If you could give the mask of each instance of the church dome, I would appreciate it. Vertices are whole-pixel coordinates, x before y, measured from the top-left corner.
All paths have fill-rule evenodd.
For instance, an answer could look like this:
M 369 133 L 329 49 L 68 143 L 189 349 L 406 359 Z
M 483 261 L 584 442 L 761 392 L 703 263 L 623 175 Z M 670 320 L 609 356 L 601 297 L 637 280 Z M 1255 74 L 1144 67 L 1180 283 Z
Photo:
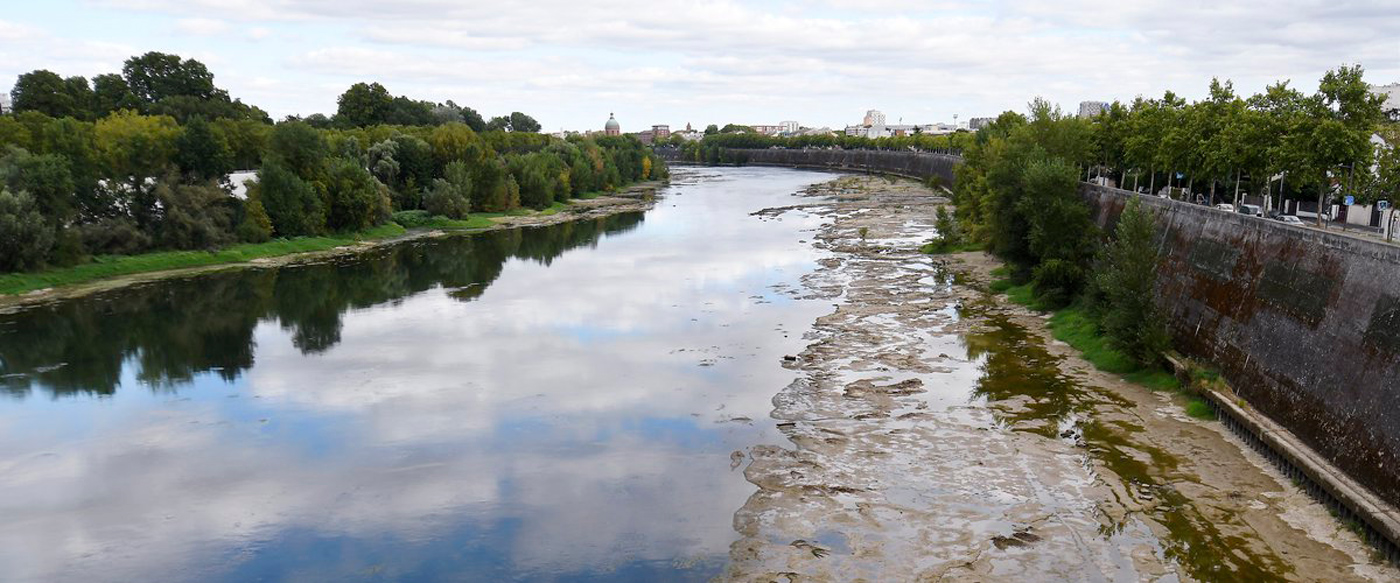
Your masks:
M 605 125 L 605 130 L 620 130 L 620 124 L 616 120 L 614 116 L 610 112 L 610 116 L 608 120 Z

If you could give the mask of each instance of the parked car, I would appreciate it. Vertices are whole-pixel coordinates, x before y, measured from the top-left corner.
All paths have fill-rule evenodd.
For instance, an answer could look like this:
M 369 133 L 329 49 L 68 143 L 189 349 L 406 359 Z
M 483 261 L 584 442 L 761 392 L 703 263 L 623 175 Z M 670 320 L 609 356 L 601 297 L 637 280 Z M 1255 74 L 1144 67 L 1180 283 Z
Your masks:
M 1292 215 L 1280 215 L 1275 219 L 1285 224 L 1297 226 L 1303 226 L 1306 224 L 1296 216 Z
M 1214 208 L 1228 212 L 1234 212 L 1235 208 L 1233 204 L 1229 203 L 1220 203 L 1216 204 Z
M 1251 216 L 1261 217 L 1264 215 L 1261 207 L 1257 205 L 1246 204 L 1242 204 L 1238 206 L 1237 212 Z

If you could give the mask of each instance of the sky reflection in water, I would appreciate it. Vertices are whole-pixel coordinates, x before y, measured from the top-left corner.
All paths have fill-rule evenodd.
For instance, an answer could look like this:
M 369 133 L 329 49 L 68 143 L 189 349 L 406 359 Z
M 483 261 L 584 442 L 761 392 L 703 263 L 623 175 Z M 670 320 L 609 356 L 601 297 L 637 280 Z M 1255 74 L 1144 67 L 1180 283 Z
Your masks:
M 731 516 L 753 489 L 730 464 L 730 451 L 780 439 L 768 418 L 773 394 L 793 378 L 778 362 L 801 349 L 801 334 L 830 303 L 792 299 L 771 286 L 796 283 L 820 255 L 806 243 L 821 220 L 795 211 L 769 221 L 748 215 L 757 209 L 798 203 L 790 194 L 828 174 L 750 168 L 702 171 L 709 178 L 680 177 L 652 212 L 562 226 L 411 244 L 335 264 L 227 273 L 133 288 L 0 318 L 0 468 L 0 581 L 159 580 L 163 581 L 520 580 L 704 580 L 720 569 L 733 536 Z

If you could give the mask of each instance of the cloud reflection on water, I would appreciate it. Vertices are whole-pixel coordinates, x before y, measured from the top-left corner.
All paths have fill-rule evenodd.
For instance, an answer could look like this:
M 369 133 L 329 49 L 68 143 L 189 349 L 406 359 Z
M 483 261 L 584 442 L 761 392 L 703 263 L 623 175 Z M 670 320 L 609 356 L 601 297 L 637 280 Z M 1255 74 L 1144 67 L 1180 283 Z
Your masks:
M 543 229 L 490 238 L 427 243 L 342 265 L 240 273 L 162 284 L 7 317 L 0 325 L 0 357 L 29 376 L 5 382 L 15 399 L 0 403 L 0 549 L 0 578 L 17 581 L 110 579 L 233 580 L 255 577 L 340 580 L 372 574 L 387 579 L 517 578 L 656 577 L 704 579 L 733 538 L 730 516 L 753 489 L 729 464 L 729 452 L 766 440 L 771 396 L 792 377 L 777 361 L 803 344 L 796 333 L 830 307 L 819 302 L 754 300 L 810 270 L 818 253 L 799 241 L 820 220 L 795 213 L 763 223 L 748 212 L 793 203 L 787 195 L 825 175 L 768 169 L 724 170 L 731 180 L 677 186 L 637 228 L 613 223 L 615 235 L 596 240 L 609 226 L 563 235 Z M 35 343 L 26 334 L 47 326 L 99 334 L 59 336 Z M 200 292 L 220 302 L 186 307 L 169 298 L 195 298 Z M 473 285 L 475 302 L 453 298 L 454 290 Z M 35 370 L 58 360 L 68 364 L 47 374 Z M 723 421 L 740 415 L 760 420 L 752 425 Z

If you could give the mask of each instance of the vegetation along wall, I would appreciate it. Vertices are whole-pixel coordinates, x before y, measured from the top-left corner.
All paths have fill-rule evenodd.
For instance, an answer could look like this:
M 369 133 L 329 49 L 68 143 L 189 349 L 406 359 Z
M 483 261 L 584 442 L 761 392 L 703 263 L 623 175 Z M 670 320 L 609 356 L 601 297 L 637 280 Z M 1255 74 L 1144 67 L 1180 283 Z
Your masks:
M 1400 247 L 1152 197 L 1143 197 L 1144 205 L 1157 213 L 1163 262 L 1157 283 L 1178 351 L 1214 363 L 1249 404 L 1285 426 L 1334 463 L 1393 504 L 1400 504 Z M 1084 184 L 1082 190 L 1102 228 L 1111 229 L 1133 192 Z

